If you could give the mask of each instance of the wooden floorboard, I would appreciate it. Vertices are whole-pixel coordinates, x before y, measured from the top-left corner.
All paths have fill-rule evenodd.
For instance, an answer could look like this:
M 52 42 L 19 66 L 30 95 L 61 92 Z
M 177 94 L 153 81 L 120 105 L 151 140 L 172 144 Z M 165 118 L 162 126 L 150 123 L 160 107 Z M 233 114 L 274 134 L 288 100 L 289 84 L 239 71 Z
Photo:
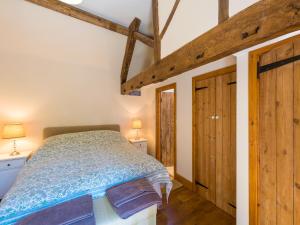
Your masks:
M 157 220 L 157 225 L 235 225 L 235 219 L 220 209 L 210 202 L 204 199 L 198 195 L 185 188 L 181 188 L 171 193 L 169 204 L 165 205 L 162 209 L 158 211 Z

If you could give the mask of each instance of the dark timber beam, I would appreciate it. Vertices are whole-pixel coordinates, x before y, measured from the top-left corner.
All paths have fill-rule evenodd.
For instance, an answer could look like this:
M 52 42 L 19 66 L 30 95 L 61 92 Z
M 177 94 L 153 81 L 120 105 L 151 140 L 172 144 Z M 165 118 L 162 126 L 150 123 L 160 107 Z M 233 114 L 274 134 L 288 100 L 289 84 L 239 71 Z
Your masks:
M 219 0 L 219 13 L 218 18 L 219 24 L 225 21 L 229 18 L 229 0 Z
M 108 20 L 98 16 L 92 14 L 57 0 L 25 0 L 27 1 L 38 5 L 55 11 L 63 14 L 92 24 L 109 30 L 115 32 L 128 36 L 130 30 L 126 27 Z M 153 38 L 139 32 L 136 32 L 135 35 L 136 39 L 151 47 L 153 47 Z
M 136 18 L 132 21 L 132 22 L 129 27 L 129 32 L 126 47 L 123 62 L 121 72 L 121 84 L 125 83 L 127 80 L 128 73 L 132 58 L 135 46 L 136 41 L 134 33 L 138 30 L 141 23 L 140 19 Z
M 177 8 L 180 2 L 180 0 L 176 0 L 176 2 L 175 2 L 171 12 L 161 33 L 160 34 L 160 39 L 163 39 L 164 36 L 174 16 Z
M 153 37 L 148 36 L 139 32 L 134 32 L 134 35 L 136 39 L 153 48 L 154 46 L 154 41 Z
M 159 33 L 159 15 L 158 0 L 152 0 L 152 8 L 153 22 L 154 40 L 154 59 L 155 63 L 159 62 L 161 58 L 161 41 Z
M 228 56 L 240 51 L 280 36 L 300 29 L 300 0 L 261 0 L 225 21 L 182 47 L 176 51 L 164 58 L 157 64 L 151 66 L 122 85 L 122 93 L 126 94 L 135 89 L 138 89 L 149 84 L 159 82 L 187 71 Z

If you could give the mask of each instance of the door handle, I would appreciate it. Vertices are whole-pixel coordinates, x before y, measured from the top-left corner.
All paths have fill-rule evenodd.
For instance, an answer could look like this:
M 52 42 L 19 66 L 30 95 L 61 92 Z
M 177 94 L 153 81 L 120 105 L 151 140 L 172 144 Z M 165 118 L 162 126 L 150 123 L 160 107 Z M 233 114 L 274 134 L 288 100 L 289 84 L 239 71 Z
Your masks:
M 220 119 L 220 116 L 216 115 L 214 115 L 210 117 L 212 120 L 216 120 Z

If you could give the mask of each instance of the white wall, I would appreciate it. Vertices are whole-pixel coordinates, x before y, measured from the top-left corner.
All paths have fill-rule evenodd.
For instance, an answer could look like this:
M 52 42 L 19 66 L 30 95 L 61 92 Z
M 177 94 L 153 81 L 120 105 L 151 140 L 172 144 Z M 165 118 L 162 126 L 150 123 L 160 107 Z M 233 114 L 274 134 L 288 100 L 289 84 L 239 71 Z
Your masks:
M 232 16 L 248 7 L 255 3 L 259 1 L 259 0 L 229 0 L 229 15 Z
M 249 194 L 248 196 L 249 188 L 248 189 L 249 184 L 248 180 L 249 178 L 248 147 L 249 140 L 248 137 L 248 54 L 242 54 L 237 57 L 237 138 L 237 158 L 237 197 L 237 225 L 247 225 L 249 216 Z
M 162 57 L 163 57 L 171 53 L 188 42 L 193 40 L 201 34 L 207 31 L 218 24 L 218 0 L 203 1 L 195 0 L 184 0 L 180 2 L 172 21 L 162 41 Z M 174 2 L 174 0 L 170 1 L 161 0 L 159 1 L 160 7 L 159 11 L 160 15 L 160 29 L 163 29 L 166 20 L 173 6 L 170 2 Z
M 49 126 L 76 125 L 115 123 L 121 124 L 123 135 L 132 136 L 130 128 L 131 118 L 140 117 L 144 120 L 144 133 L 148 136 L 147 128 L 148 124 L 149 110 L 153 103 L 153 90 L 147 88 L 143 89 L 142 97 L 120 96 L 120 73 L 127 37 L 107 30 L 66 16 L 21 0 L 1 0 L 0 7 L 0 25 L 1 29 L 0 52 L 0 129 L 2 124 L 9 122 L 24 122 L 27 130 L 27 137 L 18 141 L 20 150 L 36 149 L 41 143 L 42 128 Z M 144 68 L 136 65 L 141 65 L 145 49 L 137 47 L 138 60 L 133 65 L 132 71 L 137 71 Z M 11 141 L 0 140 L 0 152 L 11 151 Z

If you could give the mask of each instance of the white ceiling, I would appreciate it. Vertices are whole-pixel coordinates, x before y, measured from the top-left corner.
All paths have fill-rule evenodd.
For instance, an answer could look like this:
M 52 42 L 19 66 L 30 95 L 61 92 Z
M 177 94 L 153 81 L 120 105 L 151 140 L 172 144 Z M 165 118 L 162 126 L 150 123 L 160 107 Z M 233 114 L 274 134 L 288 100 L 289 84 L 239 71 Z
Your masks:
M 76 7 L 94 14 L 104 18 L 128 27 L 129 25 L 135 17 L 138 17 L 141 21 L 140 31 L 146 34 L 152 34 L 152 21 L 151 4 L 151 0 L 125 0 L 127 1 L 121 0 L 83 0 L 83 3 L 76 5 Z

